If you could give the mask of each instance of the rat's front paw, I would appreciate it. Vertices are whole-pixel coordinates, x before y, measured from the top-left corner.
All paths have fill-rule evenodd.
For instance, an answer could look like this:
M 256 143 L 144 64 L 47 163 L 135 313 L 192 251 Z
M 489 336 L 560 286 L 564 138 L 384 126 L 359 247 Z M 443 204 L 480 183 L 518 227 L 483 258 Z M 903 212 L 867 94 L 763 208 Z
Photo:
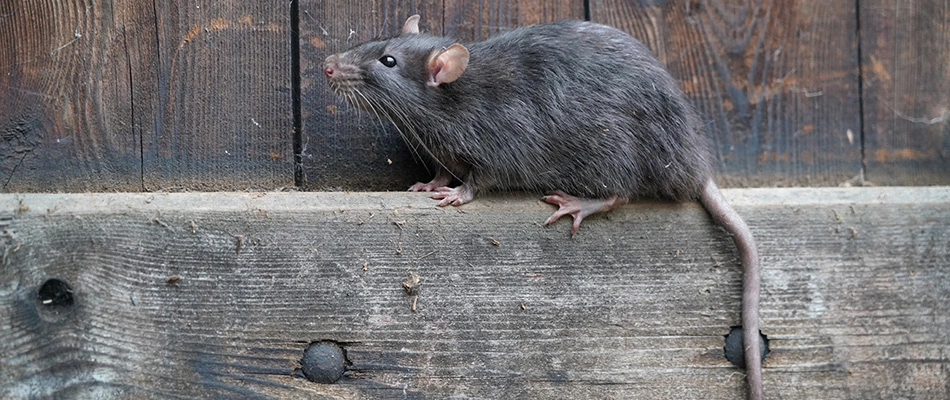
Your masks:
M 409 187 L 408 191 L 413 192 L 430 192 L 438 190 L 439 188 L 447 186 L 451 182 L 452 176 L 447 172 L 440 172 L 428 183 L 417 182 L 417 183 Z
M 442 207 L 449 205 L 459 206 L 473 200 L 473 193 L 464 185 L 460 186 L 455 188 L 451 188 L 444 186 L 436 188 L 434 194 L 430 197 L 437 200 L 441 200 L 438 205 Z

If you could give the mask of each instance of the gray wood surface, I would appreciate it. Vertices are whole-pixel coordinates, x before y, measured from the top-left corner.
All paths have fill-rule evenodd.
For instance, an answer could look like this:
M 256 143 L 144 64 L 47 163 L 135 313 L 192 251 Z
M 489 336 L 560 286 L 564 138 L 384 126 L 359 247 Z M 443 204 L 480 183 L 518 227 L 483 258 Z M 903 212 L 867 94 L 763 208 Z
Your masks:
M 104 395 L 125 398 L 206 397 L 357 398 L 623 398 L 734 399 L 743 396 L 744 375 L 723 359 L 723 337 L 739 320 L 739 270 L 731 241 L 696 204 L 638 203 L 587 221 L 573 240 L 567 219 L 547 228 L 538 225 L 553 210 L 530 195 L 483 197 L 461 208 L 439 209 L 421 193 L 197 193 L 159 194 L 0 195 L 0 398 Z M 772 399 L 943 398 L 950 396 L 950 188 L 868 188 L 834 189 L 727 190 L 725 194 L 748 221 L 759 242 L 763 265 L 763 332 L 769 336 L 772 352 L 765 364 L 766 394 Z M 323 339 L 341 342 L 351 365 L 336 384 L 314 384 L 295 373 L 306 346 Z M 68 284 L 74 302 L 45 304 L 40 288 L 54 277 Z M 415 312 L 402 284 L 411 271 L 422 277 Z

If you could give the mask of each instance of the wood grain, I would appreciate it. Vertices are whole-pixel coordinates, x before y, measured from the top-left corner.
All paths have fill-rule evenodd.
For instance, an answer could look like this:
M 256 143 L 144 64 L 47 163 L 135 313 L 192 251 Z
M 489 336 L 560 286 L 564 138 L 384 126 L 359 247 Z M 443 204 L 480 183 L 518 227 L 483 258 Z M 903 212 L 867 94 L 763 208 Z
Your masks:
M 950 185 L 950 65 L 947 61 L 950 53 L 950 0 L 888 2 L 873 0 L 860 2 L 863 85 L 863 97 L 865 115 L 867 179 L 875 184 L 896 185 Z
M 3 43 L 0 84 L 4 98 L 0 129 L 0 165 L 4 191 L 130 191 L 172 189 L 225 189 L 272 188 L 293 185 L 293 126 L 290 90 L 289 3 L 245 5 L 203 0 L 179 0 L 158 2 L 23 2 L 14 7 L 6 3 L 0 7 L 0 39 Z
M 303 188 L 310 190 L 404 190 L 417 181 L 430 179 L 424 165 L 413 158 L 405 143 L 390 125 L 383 123 L 371 114 L 361 112 L 338 98 L 330 91 L 323 74 L 323 62 L 329 55 L 344 51 L 372 38 L 390 36 L 398 33 L 409 15 L 421 14 L 420 28 L 424 31 L 437 34 L 441 33 L 442 9 L 441 1 L 403 1 L 335 2 L 301 0 L 300 5 L 300 30 L 302 145 Z
M 483 40 L 493 35 L 519 27 L 563 19 L 584 19 L 584 2 L 568 0 L 550 1 L 528 0 L 485 0 L 473 1 L 445 0 L 445 35 L 454 37 L 464 42 Z
M 72 1 L 48 2 L 34 1 L 0 3 L 0 191 L 98 191 L 141 190 L 140 136 L 133 130 L 132 95 L 129 67 L 131 62 L 122 28 L 116 24 L 112 10 L 105 2 L 95 0 L 86 2 Z
M 736 0 L 641 2 L 591 0 L 590 5 L 591 20 L 626 30 L 649 46 L 677 79 L 707 120 L 707 133 L 714 143 L 722 183 L 730 186 L 773 185 L 803 185 L 816 186 L 837 185 L 861 174 L 861 127 L 858 86 L 856 10 L 853 3 L 812 0 L 792 1 L 742 1 Z
M 740 274 L 731 241 L 696 204 L 637 203 L 588 221 L 574 240 L 566 220 L 547 228 L 537 225 L 553 210 L 525 196 L 483 198 L 460 208 L 439 209 L 421 194 L 271 193 L 238 194 L 0 195 L 1 254 L 0 289 L 0 394 L 3 398 L 88 396 L 149 398 L 184 397 L 372 398 L 631 398 L 740 399 L 745 379 L 722 358 L 723 337 L 738 320 Z M 945 398 L 950 394 L 950 318 L 949 190 L 945 188 L 728 190 L 724 193 L 752 227 L 763 256 L 763 331 L 769 336 L 772 352 L 765 364 L 766 395 L 774 399 Z M 313 384 L 294 373 L 308 343 L 329 339 L 344 345 L 351 365 L 336 385 Z M 58 308 L 42 304 L 36 291 L 51 277 L 69 283 L 75 304 Z M 401 283 L 411 271 L 423 279 L 415 313 Z
M 198 190 L 219 190 L 270 189 L 294 185 L 292 83 L 290 48 L 290 2 L 234 2 L 211 0 L 177 0 L 154 2 L 156 20 L 141 28 L 155 38 L 144 68 L 153 70 L 157 82 L 144 81 L 142 93 L 149 101 L 135 113 L 143 118 L 143 178 L 145 190 L 179 189 Z

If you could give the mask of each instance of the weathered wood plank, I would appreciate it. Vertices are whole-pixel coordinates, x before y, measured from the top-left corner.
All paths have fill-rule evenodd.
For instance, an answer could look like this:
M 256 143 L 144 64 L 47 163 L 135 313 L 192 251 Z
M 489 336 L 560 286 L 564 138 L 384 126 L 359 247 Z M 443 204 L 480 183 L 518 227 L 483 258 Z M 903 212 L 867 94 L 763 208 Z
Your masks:
M 309 190 L 345 189 L 368 190 L 404 190 L 418 180 L 428 179 L 425 165 L 416 161 L 403 140 L 390 126 L 369 113 L 362 113 L 335 96 L 329 89 L 323 74 L 323 61 L 330 55 L 342 51 L 373 38 L 393 35 L 399 32 L 407 18 L 414 14 L 421 14 L 420 28 L 426 32 L 440 34 L 442 27 L 442 2 L 437 0 L 415 1 L 328 1 L 300 0 L 300 37 L 302 140 L 301 158 L 303 177 L 302 187 Z
M 871 0 L 860 2 L 863 85 L 863 98 L 865 114 L 867 179 L 876 184 L 899 185 L 917 185 L 950 184 L 950 65 L 947 61 L 950 54 L 950 1 L 943 0 L 890 2 Z
M 157 81 L 140 82 L 146 101 L 135 113 L 143 119 L 143 177 L 145 190 L 176 188 L 195 190 L 241 190 L 251 188 L 269 189 L 294 185 L 292 77 L 290 46 L 290 2 L 238 2 L 211 0 L 176 0 L 152 3 L 155 20 L 145 21 L 145 26 L 129 26 L 145 36 L 155 36 L 142 67 L 154 70 Z M 139 10 L 132 13 L 140 16 L 143 11 Z
M 742 396 L 744 377 L 722 358 L 723 337 L 738 320 L 740 275 L 731 242 L 697 205 L 634 204 L 587 222 L 576 239 L 569 239 L 567 220 L 546 228 L 538 225 L 552 209 L 530 197 L 484 197 L 460 208 L 439 209 L 422 194 L 334 193 L 84 195 L 0 195 L 0 316 L 0 398 L 92 394 L 110 397 L 188 397 L 429 398 L 659 398 L 734 399 Z M 772 352 L 764 367 L 769 398 L 946 398 L 950 393 L 950 228 L 950 188 L 869 188 L 845 189 L 726 190 L 726 194 L 756 233 L 763 259 L 763 330 L 770 337 Z M 313 384 L 293 373 L 310 341 L 334 340 L 344 344 L 351 365 L 337 384 Z M 40 287 L 53 277 L 70 285 L 73 304 L 58 299 L 44 305 Z M 401 284 L 409 271 L 422 276 L 415 313 Z
M 57 2 L 23 1 L 0 3 L 0 191 L 94 191 L 141 190 L 140 135 L 132 129 L 134 122 L 132 110 L 133 84 L 130 80 L 130 66 L 137 60 L 131 59 L 127 46 L 127 33 L 108 2 L 94 0 Z
M 591 20 L 626 30 L 649 46 L 677 79 L 707 120 L 707 134 L 715 144 L 716 155 L 720 162 L 720 180 L 722 184 L 736 186 L 765 185 L 838 185 L 861 173 L 861 124 L 859 107 L 856 12 L 854 2 L 831 2 L 819 0 L 787 1 L 741 1 L 737 0 L 642 2 L 591 0 L 590 5 Z
M 483 0 L 475 1 L 445 0 L 445 27 L 444 34 L 465 42 L 483 40 L 493 35 L 519 27 L 563 19 L 584 19 L 584 2 L 569 0 L 548 1 L 532 0 Z
M 0 165 L 3 191 L 135 191 L 174 188 L 193 189 L 223 189 L 272 188 L 293 185 L 293 129 L 289 40 L 289 3 L 241 3 L 201 0 L 149 2 L 96 2 L 48 2 L 30 1 L 0 4 L 0 53 L 0 87 L 4 99 L 0 109 Z

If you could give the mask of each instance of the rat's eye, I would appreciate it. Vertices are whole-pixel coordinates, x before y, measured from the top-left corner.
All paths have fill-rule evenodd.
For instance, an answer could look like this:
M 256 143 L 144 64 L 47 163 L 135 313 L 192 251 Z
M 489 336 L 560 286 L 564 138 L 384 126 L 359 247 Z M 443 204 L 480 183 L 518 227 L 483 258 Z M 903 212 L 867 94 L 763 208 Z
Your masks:
M 383 56 L 379 60 L 382 64 L 389 68 L 395 67 L 397 63 L 395 58 L 391 56 L 387 55 Z

